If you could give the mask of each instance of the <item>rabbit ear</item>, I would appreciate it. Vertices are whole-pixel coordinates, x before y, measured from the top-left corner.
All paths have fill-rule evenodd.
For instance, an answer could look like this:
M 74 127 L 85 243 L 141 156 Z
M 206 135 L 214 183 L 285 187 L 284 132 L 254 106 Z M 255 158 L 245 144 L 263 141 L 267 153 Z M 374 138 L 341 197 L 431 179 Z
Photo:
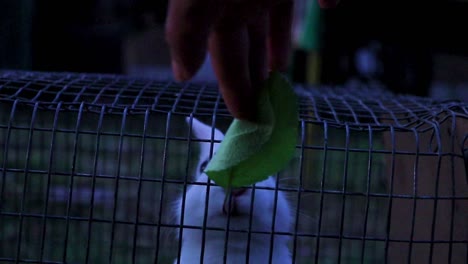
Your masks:
M 211 135 L 213 130 L 212 127 L 205 124 L 198 120 L 199 119 L 187 117 L 186 120 L 187 123 L 190 127 L 190 123 L 192 123 L 192 132 L 197 139 L 203 139 L 208 140 L 212 139 Z M 219 130 L 215 128 L 214 129 L 214 140 L 221 140 L 224 138 L 224 134 Z
M 192 125 L 192 132 L 196 139 L 212 140 L 212 136 L 213 128 L 199 121 L 198 119 L 194 118 L 187 117 L 186 120 L 187 123 L 190 127 L 190 122 Z M 199 165 L 205 161 L 209 159 L 211 151 L 216 152 L 216 151 L 220 143 L 214 143 L 213 147 L 210 142 L 200 142 L 199 147 L 200 145 L 200 150 Z M 224 134 L 218 129 L 214 128 L 214 135 L 213 140 L 221 140 L 224 138 Z

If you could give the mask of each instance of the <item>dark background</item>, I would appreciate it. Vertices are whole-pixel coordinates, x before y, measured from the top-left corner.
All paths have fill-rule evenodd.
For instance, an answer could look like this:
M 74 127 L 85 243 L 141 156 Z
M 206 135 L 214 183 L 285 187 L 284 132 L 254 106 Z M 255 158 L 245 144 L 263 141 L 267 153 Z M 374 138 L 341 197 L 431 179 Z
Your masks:
M 0 68 L 48 71 L 67 71 L 136 74 L 142 75 L 154 73 L 170 75 L 168 51 L 164 41 L 163 28 L 168 1 L 152 0 L 142 0 L 60 1 L 56 0 L 44 1 L 23 0 L 15 1 L 0 0 Z M 343 0 L 338 8 L 324 11 L 321 35 L 322 46 L 320 53 L 322 63 L 319 82 L 325 84 L 341 85 L 353 78 L 366 80 L 355 66 L 356 52 L 370 43 L 378 43 L 378 49 L 373 50 L 383 68 L 370 76 L 397 92 L 428 96 L 435 83 L 463 91 L 468 81 L 468 42 L 466 36 L 468 21 L 468 1 L 397 1 Z M 292 76 L 295 82 L 306 82 L 303 55 L 308 52 L 296 48 Z

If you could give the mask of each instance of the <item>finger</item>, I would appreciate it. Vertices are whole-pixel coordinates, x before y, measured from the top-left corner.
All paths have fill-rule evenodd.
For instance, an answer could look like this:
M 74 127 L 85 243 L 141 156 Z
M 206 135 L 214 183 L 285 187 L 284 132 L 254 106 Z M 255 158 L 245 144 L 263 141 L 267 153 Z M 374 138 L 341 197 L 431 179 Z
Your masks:
M 230 24 L 222 24 L 214 29 L 209 38 L 209 50 L 214 71 L 217 76 L 221 92 L 224 100 L 230 112 L 235 118 L 254 121 L 255 120 L 256 102 L 257 101 L 252 92 L 251 86 L 249 69 L 248 42 L 248 37 L 247 26 L 244 24 L 228 23 Z
M 285 1 L 272 7 L 270 11 L 269 25 L 268 48 L 269 67 L 271 70 L 286 71 L 288 66 L 290 50 L 291 50 L 291 31 L 293 11 L 293 1 Z
M 263 82 L 267 77 L 268 72 L 267 63 L 267 44 L 268 18 L 268 13 L 264 11 L 254 16 L 255 17 L 248 23 L 249 52 L 248 50 L 249 58 L 249 67 L 250 79 L 252 87 L 255 91 L 252 92 L 257 92 Z
M 201 0 L 170 0 L 166 22 L 166 40 L 169 46 L 171 57 L 172 69 L 177 80 L 186 80 L 192 77 L 198 70 L 205 59 L 207 44 L 207 40 L 210 30 L 211 25 L 214 21 L 217 7 L 217 1 Z
M 340 0 L 318 0 L 320 7 L 325 8 L 332 8 L 337 6 Z

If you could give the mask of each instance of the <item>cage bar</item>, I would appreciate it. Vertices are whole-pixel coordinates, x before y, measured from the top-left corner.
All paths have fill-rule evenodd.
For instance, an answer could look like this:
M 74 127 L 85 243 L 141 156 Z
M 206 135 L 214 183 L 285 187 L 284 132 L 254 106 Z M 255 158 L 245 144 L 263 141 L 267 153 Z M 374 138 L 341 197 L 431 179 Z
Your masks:
M 0 262 L 5 263 L 178 263 L 183 244 L 180 238 L 189 230 L 202 230 L 201 245 L 209 243 L 212 232 L 223 232 L 225 236 L 223 260 L 228 260 L 229 236 L 245 236 L 245 263 L 253 263 L 249 256 L 257 253 L 252 248 L 255 237 L 263 237 L 269 251 L 266 262 L 275 260 L 273 250 L 280 237 L 288 237 L 292 263 L 400 263 L 466 263 L 468 259 L 468 166 L 468 103 L 459 101 L 439 101 L 429 98 L 394 94 L 382 88 L 366 87 L 313 87 L 295 85 L 300 110 L 296 153 L 289 166 L 275 176 L 276 187 L 252 186 L 248 226 L 238 229 L 230 218 L 223 227 L 212 226 L 207 209 L 203 212 L 204 222 L 199 226 L 181 224 L 192 215 L 182 213 L 180 222 L 174 220 L 174 202 L 182 197 L 182 209 L 186 206 L 186 191 L 194 186 L 207 186 L 207 193 L 217 190 L 212 183 L 195 181 L 196 167 L 201 144 L 210 144 L 210 156 L 214 153 L 215 127 L 225 132 L 232 119 L 215 85 L 200 82 L 174 83 L 167 80 L 136 78 L 121 75 L 16 71 L 0 71 L 0 248 Z M 266 191 L 274 197 L 272 228 L 265 231 L 254 227 L 255 195 Z M 289 231 L 275 230 L 279 193 L 286 195 L 293 222 Z M 201 139 L 193 136 L 192 124 L 195 118 L 212 127 L 210 136 Z M 210 251 L 201 246 L 200 261 Z M 203 201 L 207 208 L 211 201 L 207 198 Z

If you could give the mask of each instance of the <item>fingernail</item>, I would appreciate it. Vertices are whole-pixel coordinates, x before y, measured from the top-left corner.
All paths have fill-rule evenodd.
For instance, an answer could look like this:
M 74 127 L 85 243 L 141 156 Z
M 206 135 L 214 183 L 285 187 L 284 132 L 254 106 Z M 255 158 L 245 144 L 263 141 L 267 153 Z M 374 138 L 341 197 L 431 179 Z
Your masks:
M 177 81 L 184 81 L 188 79 L 189 79 L 190 75 L 188 73 L 176 60 L 172 60 L 171 63 L 172 69 L 174 76 Z

